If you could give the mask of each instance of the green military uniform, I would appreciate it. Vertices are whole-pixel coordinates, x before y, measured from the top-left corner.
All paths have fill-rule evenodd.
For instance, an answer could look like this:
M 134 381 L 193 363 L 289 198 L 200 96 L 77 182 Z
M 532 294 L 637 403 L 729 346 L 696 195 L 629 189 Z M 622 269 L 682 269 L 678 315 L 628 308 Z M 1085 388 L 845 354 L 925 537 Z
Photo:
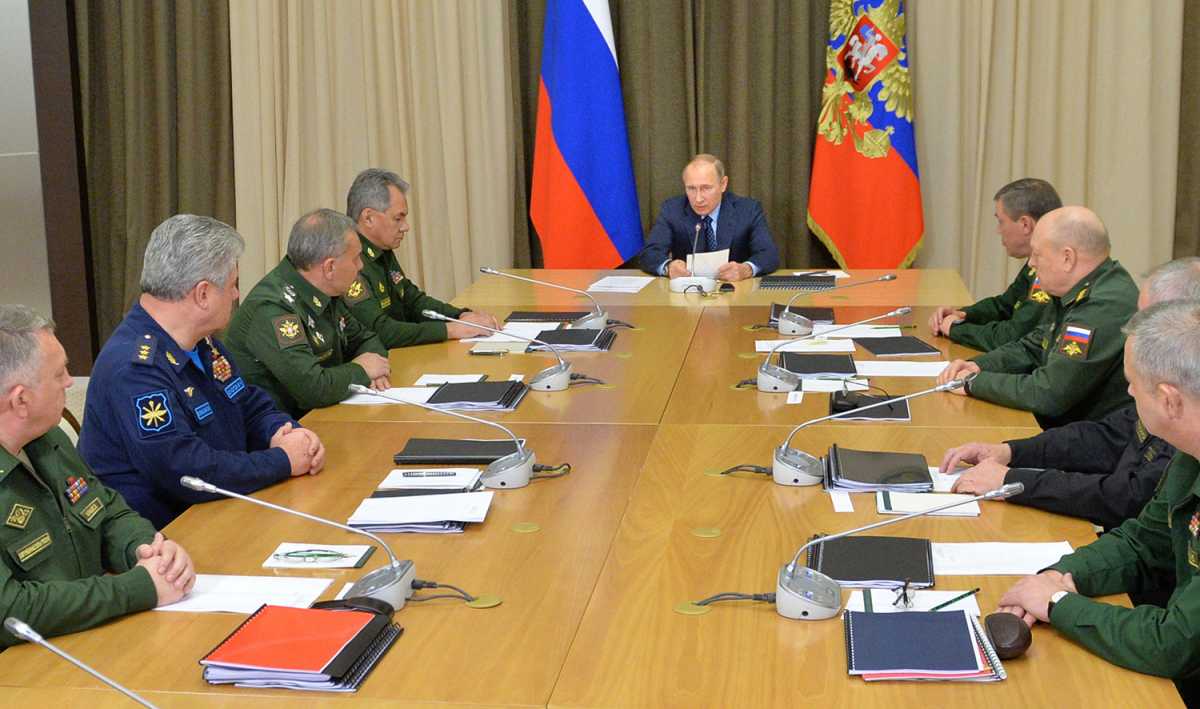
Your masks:
M 987 352 L 1019 339 L 1037 327 L 1051 298 L 1035 279 L 1035 270 L 1026 262 L 1012 283 L 1003 293 L 983 299 L 963 309 L 965 320 L 952 326 L 948 336 L 952 341 Z
M 34 471 L 0 447 L 0 543 L 5 551 L 0 568 L 0 617 L 13 616 L 25 621 L 42 635 L 56 635 L 83 630 L 128 613 L 150 609 L 157 605 L 157 594 L 150 573 L 137 565 L 136 547 L 153 542 L 155 531 L 151 523 L 131 510 L 119 494 L 101 484 L 84 463 L 64 433 L 57 427 L 23 447 Z M 5 631 L 0 634 L 0 648 L 21 642 Z
M 387 357 L 387 351 L 376 335 L 355 318 L 341 298 L 325 295 L 306 280 L 286 257 L 254 287 L 232 318 L 225 341 L 245 379 L 269 392 L 279 407 L 297 419 L 312 409 L 336 404 L 347 397 L 349 384 L 369 385 L 371 381 L 362 367 L 350 360 L 363 353 L 371 352 Z
M 1125 269 L 1116 261 L 1107 259 L 1060 298 L 1052 298 L 1042 322 L 1021 339 L 974 358 L 982 371 L 967 389 L 970 395 L 1010 407 L 1032 411 L 1043 428 L 1050 428 L 1079 420 L 1097 420 L 1114 409 L 1130 402 L 1123 370 L 1123 351 L 1125 336 L 1120 330 L 1136 310 L 1138 288 Z
M 1200 569 L 1200 463 L 1190 455 L 1178 453 L 1167 469 L 1154 496 L 1137 516 L 1057 562 L 1050 568 L 1071 574 L 1079 594 L 1069 593 L 1052 606 L 1050 623 L 1073 640 L 1111 662 L 1139 672 L 1181 679 L 1195 679 L 1200 671 Z M 1174 588 L 1164 609 L 1150 604 L 1128 608 L 1092 601 L 1089 596 Z
M 358 319 L 377 334 L 386 347 L 391 348 L 445 341 L 447 337 L 446 322 L 430 320 L 421 315 L 423 310 L 431 310 L 450 317 L 458 317 L 466 310 L 445 303 L 426 294 L 404 274 L 393 251 L 380 249 L 359 233 L 362 248 L 363 266 L 358 277 L 345 294 L 344 300 Z

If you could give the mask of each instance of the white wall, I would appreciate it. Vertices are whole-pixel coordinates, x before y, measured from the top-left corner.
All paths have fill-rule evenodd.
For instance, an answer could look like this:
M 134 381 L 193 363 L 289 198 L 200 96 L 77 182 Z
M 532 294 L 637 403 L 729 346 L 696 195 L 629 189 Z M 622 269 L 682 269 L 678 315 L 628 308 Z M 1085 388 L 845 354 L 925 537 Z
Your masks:
M 0 103 L 0 303 L 24 303 L 47 315 L 51 315 L 49 274 L 46 247 L 38 147 L 27 0 L 0 0 L 0 83 L 4 96 Z

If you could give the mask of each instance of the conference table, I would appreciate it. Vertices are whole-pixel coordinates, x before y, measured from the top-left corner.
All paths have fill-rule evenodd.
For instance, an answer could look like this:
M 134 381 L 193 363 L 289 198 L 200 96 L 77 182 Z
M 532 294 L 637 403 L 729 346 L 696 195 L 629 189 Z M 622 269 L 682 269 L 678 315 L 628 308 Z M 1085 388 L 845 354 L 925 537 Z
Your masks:
M 568 354 L 576 369 L 608 382 L 553 393 L 529 392 L 515 412 L 481 414 L 511 427 L 544 464 L 571 463 L 571 474 L 496 493 L 486 521 L 458 534 L 385 536 L 398 557 L 414 561 L 417 576 L 504 599 L 496 608 L 475 610 L 449 598 L 409 604 L 395 615 L 405 632 L 355 695 L 312 694 L 206 685 L 197 662 L 244 619 L 236 614 L 147 611 L 54 642 L 162 707 L 276 707 L 308 701 L 369 707 L 766 707 L 811 704 L 894 707 L 922 704 L 1137 705 L 1180 706 L 1173 684 L 1108 664 L 1040 625 L 1027 655 L 1005 663 L 1008 680 L 995 683 L 869 683 L 847 675 L 842 622 L 786 620 L 765 602 L 720 602 L 700 617 L 675 613 L 676 605 L 725 591 L 770 592 L 779 569 L 813 533 L 838 531 L 879 520 L 873 494 L 852 495 L 854 512 L 835 512 L 829 495 L 816 487 L 781 487 L 762 474 L 718 472 L 745 462 L 763 465 L 795 425 L 827 412 L 829 394 L 806 394 L 800 404 L 734 384 L 752 375 L 762 355 L 751 356 L 755 340 L 778 337 L 771 330 L 753 330 L 778 292 L 757 301 L 753 283 L 742 283 L 740 301 L 673 300 L 677 294 L 647 293 L 643 302 L 618 293 L 597 296 L 614 316 L 637 326 L 620 330 L 611 352 Z M 392 456 L 411 437 L 496 438 L 492 429 L 402 405 L 341 405 L 310 413 L 303 421 L 326 443 L 328 464 L 320 475 L 297 478 L 255 493 L 255 497 L 343 522 L 393 467 Z M 316 576 L 332 580 L 323 599 L 379 564 L 360 570 L 263 569 L 261 565 L 280 542 L 355 543 L 361 538 L 236 500 L 194 505 L 164 530 L 187 548 L 201 574 Z M 912 400 L 910 423 L 828 421 L 797 431 L 791 445 L 820 457 L 831 445 L 922 454 L 935 466 L 946 448 L 973 440 L 998 441 L 1036 434 L 1033 416 L 947 393 Z M 990 502 L 979 517 L 925 517 L 880 532 L 948 542 L 1066 540 L 1075 548 L 1095 538 L 1089 523 L 1002 502 Z M 124 699 L 39 648 L 19 645 L 0 654 L 0 689 L 7 704 L 125 706 Z M 842 323 L 905 305 L 918 306 L 906 322 L 945 359 L 973 354 L 923 330 L 933 295 L 953 294 L 947 305 L 967 301 L 963 282 L 952 272 L 903 271 L 896 282 L 926 302 L 863 295 L 888 283 L 847 290 L 848 301 L 830 301 Z M 392 384 L 408 386 L 422 373 L 486 373 L 493 379 L 536 372 L 549 361 L 543 354 L 476 357 L 464 343 L 451 342 L 392 351 Z M 575 301 L 539 300 L 546 289 L 485 276 L 454 300 L 502 316 L 514 309 L 561 309 Z M 937 576 L 937 590 L 982 588 L 977 601 L 987 614 L 1015 576 Z M 892 395 L 928 389 L 933 379 L 872 378 Z M 535 272 L 583 287 L 608 271 Z M 1104 600 L 1129 605 L 1124 595 Z M 871 359 L 860 347 L 854 359 Z

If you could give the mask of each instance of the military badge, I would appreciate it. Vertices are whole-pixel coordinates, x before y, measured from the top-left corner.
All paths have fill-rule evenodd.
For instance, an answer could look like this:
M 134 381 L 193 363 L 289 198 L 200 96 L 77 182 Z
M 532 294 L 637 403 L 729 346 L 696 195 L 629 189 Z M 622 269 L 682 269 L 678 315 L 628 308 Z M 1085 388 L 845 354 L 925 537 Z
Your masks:
M 1196 547 L 1200 533 L 1200 509 L 1193 514 L 1188 526 L 1192 538 L 1188 546 L 1188 563 L 1194 568 L 1200 568 L 1200 555 L 1198 555 Z
M 321 301 L 315 294 L 312 298 L 313 305 L 317 308 L 320 309 L 323 307 Z
M 156 350 L 156 340 L 151 334 L 144 334 L 142 340 L 136 343 L 133 359 L 135 363 L 147 364 L 151 362 Z
M 324 344 L 325 339 L 319 330 L 313 330 L 313 337 L 317 344 Z
M 190 398 L 194 395 L 194 387 L 190 386 L 186 387 L 185 387 L 184 391 L 186 395 Z
M 314 329 L 316 328 L 316 324 L 311 315 L 309 315 L 307 319 L 307 324 L 309 328 L 310 329 Z
M 390 307 L 392 301 L 390 297 L 385 297 L 379 301 L 381 310 L 385 310 Z
M 368 246 L 366 250 L 368 257 L 373 259 L 376 255 L 376 253 L 372 247 Z
M 1040 277 L 1034 280 L 1029 293 L 1029 299 L 1040 304 L 1045 304 L 1051 302 L 1051 296 L 1041 288 Z
M 399 271 L 390 271 L 389 274 L 392 281 L 394 285 L 399 285 L 403 279 L 403 274 Z
M 224 392 L 229 399 L 234 399 L 236 395 L 246 388 L 245 382 L 241 377 L 237 377 L 224 388 Z
M 1135 433 L 1139 443 L 1144 443 L 1149 434 L 1143 422 L 1139 419 L 1136 424 L 1135 429 Z
M 155 434 L 170 430 L 173 426 L 173 417 L 167 393 L 162 390 L 143 394 L 134 398 L 134 405 L 137 424 L 143 436 Z
M 363 301 L 370 296 L 370 291 L 366 280 L 360 275 L 348 288 L 345 295 L 346 302 L 353 304 Z
M 1058 352 L 1074 359 L 1085 359 L 1087 354 L 1092 337 L 1092 331 L 1086 328 L 1068 324 L 1059 339 Z
M 385 287 L 382 281 L 377 284 L 377 288 L 378 292 L 382 295 L 385 294 Z
M 49 532 L 43 532 L 30 542 L 19 548 L 16 552 L 17 559 L 19 563 L 24 564 L 37 555 L 50 547 L 52 540 L 51 536 Z
M 211 350 L 212 354 L 212 374 L 215 379 L 223 383 L 228 381 L 232 375 L 232 367 L 228 359 L 215 348 Z
M 172 366 L 178 366 L 178 362 L 174 356 L 172 352 L 168 351 L 166 353 L 166 358 Z
M 304 340 L 302 336 L 302 327 L 298 317 L 291 315 L 285 315 L 273 319 L 272 324 L 279 346 L 285 348 L 302 343 Z
M 88 486 L 86 480 L 80 477 L 71 476 L 66 479 L 66 486 L 65 495 L 69 502 L 74 505 L 88 493 Z
M 98 515 L 103 508 L 103 504 L 99 497 L 95 497 L 82 509 L 81 514 L 85 521 L 89 523 Z
M 151 352 L 151 346 L 149 345 L 143 344 L 139 346 L 137 355 L 138 359 L 144 361 L 148 360 Z
M 1200 509 L 1194 513 L 1194 514 L 1189 523 L 1188 527 L 1189 531 L 1193 538 L 1200 537 Z
M 295 296 L 296 296 L 294 287 L 290 284 L 284 284 L 282 291 L 282 295 L 285 301 L 292 305 L 295 301 Z
M 1079 291 L 1073 302 L 1078 303 L 1086 297 L 1088 293 L 1088 289 L 1089 288 L 1085 287 Z
M 364 288 L 362 281 L 360 279 L 356 279 L 347 290 L 346 295 L 350 298 L 356 298 L 362 295 Z
M 18 529 L 25 529 L 34 511 L 34 507 L 16 503 L 12 507 L 5 523 L 8 526 Z

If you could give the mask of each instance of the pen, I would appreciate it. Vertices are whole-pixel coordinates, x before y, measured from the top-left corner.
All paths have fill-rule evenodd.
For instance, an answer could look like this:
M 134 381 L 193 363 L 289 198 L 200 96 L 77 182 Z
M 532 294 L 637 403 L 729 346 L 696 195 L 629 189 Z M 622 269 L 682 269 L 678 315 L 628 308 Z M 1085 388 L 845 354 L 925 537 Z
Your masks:
M 485 356 L 502 356 L 507 353 L 504 351 L 483 351 L 469 350 L 468 353 L 470 355 Z
M 452 477 L 456 475 L 455 471 L 435 470 L 428 470 L 426 471 L 404 471 L 401 477 L 410 478 Z
M 966 592 L 952 598 L 931 608 L 930 611 L 936 611 L 949 606 L 961 600 L 979 593 L 981 589 L 978 586 L 974 589 Z

